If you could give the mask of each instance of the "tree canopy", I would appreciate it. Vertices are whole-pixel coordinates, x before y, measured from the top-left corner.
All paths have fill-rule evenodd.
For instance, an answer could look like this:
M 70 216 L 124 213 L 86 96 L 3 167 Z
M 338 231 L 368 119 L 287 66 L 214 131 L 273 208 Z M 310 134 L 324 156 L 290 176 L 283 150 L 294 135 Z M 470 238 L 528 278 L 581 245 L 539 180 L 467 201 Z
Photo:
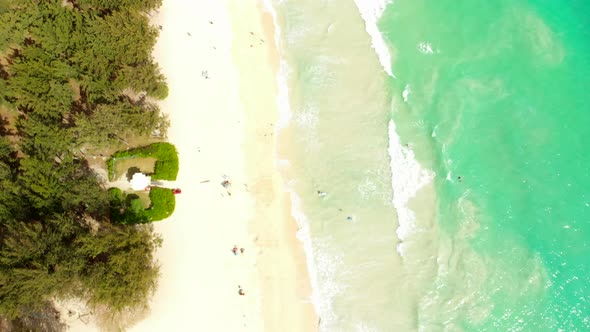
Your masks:
M 13 327 L 24 330 L 36 330 L 24 323 L 27 317 L 46 317 L 51 299 L 74 297 L 85 299 L 92 306 L 107 306 L 116 311 L 144 305 L 156 286 L 158 270 L 152 255 L 161 242 L 149 225 L 125 225 L 112 221 L 108 193 L 80 151 L 84 147 L 115 147 L 119 142 L 113 138 L 148 137 L 155 131 L 164 132 L 168 122 L 151 100 L 166 97 L 167 87 L 163 76 L 150 55 L 159 31 L 150 25 L 146 13 L 158 7 L 161 0 L 2 0 L 0 4 L 0 111 L 9 112 L 11 130 L 0 130 L 0 318 L 13 320 Z

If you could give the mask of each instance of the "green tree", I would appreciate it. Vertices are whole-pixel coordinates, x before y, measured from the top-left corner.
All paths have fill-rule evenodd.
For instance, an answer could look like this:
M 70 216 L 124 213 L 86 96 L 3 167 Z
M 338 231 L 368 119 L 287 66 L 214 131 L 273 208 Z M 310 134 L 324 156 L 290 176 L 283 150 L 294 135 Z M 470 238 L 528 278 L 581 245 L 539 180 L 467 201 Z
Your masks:
M 81 114 L 77 115 L 75 132 L 80 144 L 91 143 L 96 146 L 101 146 L 112 145 L 118 143 L 118 137 L 126 138 L 132 135 L 147 136 L 156 130 L 164 131 L 167 127 L 167 121 L 165 117 L 161 115 L 157 106 L 150 104 L 134 104 L 130 102 L 128 98 L 123 98 L 115 104 L 104 104 L 97 106 L 91 115 Z
M 109 194 L 77 149 L 82 144 L 111 146 L 115 136 L 144 136 L 165 128 L 167 123 L 157 107 L 143 99 L 135 100 L 124 94 L 128 89 L 162 99 L 167 93 L 166 81 L 150 56 L 158 31 L 150 26 L 145 13 L 159 5 L 159 0 L 4 0 L 0 4 L 0 101 L 9 104 L 12 112 L 17 115 L 15 136 L 9 141 L 0 135 L 0 318 L 16 319 L 12 325 L 34 330 L 25 320 L 47 314 L 49 300 L 55 296 L 88 299 L 92 305 L 107 305 L 116 310 L 145 304 L 156 285 L 158 270 L 153 258 L 153 252 L 160 242 L 150 226 L 113 224 L 109 204 Z M 139 202 L 120 203 L 123 208 L 140 214 Z
M 149 11 L 158 8 L 161 4 L 161 0 L 78 0 L 78 3 L 83 7 L 89 9 L 94 9 L 104 11 L 114 11 L 124 9 L 130 9 L 136 11 Z
M 121 225 L 117 226 L 113 225 L 101 229 L 98 234 L 80 237 L 77 241 L 78 246 L 77 255 L 86 258 L 88 262 L 81 274 L 81 280 L 84 286 L 90 290 L 89 298 L 91 305 L 106 304 L 116 310 L 121 310 L 126 307 L 141 304 L 146 304 L 146 300 L 154 292 L 159 271 L 158 266 L 154 263 L 153 254 L 154 250 L 161 245 L 161 239 L 153 235 L 153 228 L 149 225 L 144 225 L 131 227 Z
M 116 62 L 122 65 L 128 65 L 132 66 L 144 63 L 152 62 L 151 50 L 155 44 L 158 34 L 158 30 L 149 24 L 148 18 L 146 16 L 133 11 L 121 11 L 105 17 L 93 17 L 93 20 L 89 22 L 88 34 L 91 39 L 90 48 L 95 55 L 103 57 L 109 61 Z

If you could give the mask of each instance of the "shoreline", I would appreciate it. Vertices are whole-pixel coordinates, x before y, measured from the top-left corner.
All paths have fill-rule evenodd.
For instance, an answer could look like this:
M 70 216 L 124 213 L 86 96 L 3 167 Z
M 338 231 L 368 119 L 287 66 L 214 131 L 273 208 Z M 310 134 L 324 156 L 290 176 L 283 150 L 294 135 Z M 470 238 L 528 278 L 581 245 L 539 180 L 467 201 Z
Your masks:
M 241 90 L 241 98 L 246 114 L 246 135 L 245 144 L 247 173 L 255 180 L 256 211 L 249 230 L 255 236 L 256 242 L 260 249 L 258 270 L 263 297 L 261 302 L 265 325 L 265 331 L 318 331 L 317 316 L 311 300 L 312 290 L 303 243 L 296 238 L 298 226 L 291 213 L 291 198 L 278 167 L 278 150 L 277 127 L 279 119 L 278 90 L 277 76 L 279 72 L 280 58 L 275 39 L 275 23 L 271 14 L 261 1 L 249 0 L 244 2 L 234 3 L 230 10 L 234 13 L 234 46 L 234 60 L 240 73 Z
M 163 238 L 163 247 L 155 254 L 161 265 L 160 283 L 151 303 L 151 310 L 146 319 L 133 326 L 129 331 L 159 331 L 163 329 L 223 331 L 290 331 L 317 331 L 317 320 L 311 301 L 311 288 L 302 246 L 296 237 L 297 226 L 290 213 L 290 201 L 277 167 L 276 142 L 273 126 L 278 117 L 276 76 L 279 58 L 274 42 L 272 17 L 264 11 L 257 0 L 239 2 L 221 1 L 214 4 L 204 1 L 187 3 L 174 0 L 164 0 L 163 5 L 152 19 L 153 24 L 163 26 L 153 54 L 168 80 L 171 95 L 159 105 L 170 118 L 169 140 L 179 150 L 180 168 L 177 184 L 184 191 L 177 198 L 176 210 L 172 217 L 154 225 Z M 244 254 L 233 255 L 230 249 L 235 245 L 245 249 Z M 232 184 L 229 192 L 220 185 L 227 178 Z M 245 290 L 245 297 L 238 294 L 238 288 Z
M 160 8 L 149 15 L 152 25 L 161 30 L 152 55 L 166 77 L 170 92 L 168 98 L 158 103 L 162 112 L 169 117 L 168 141 L 176 146 L 179 155 L 180 169 L 174 186 L 182 189 L 182 194 L 176 196 L 176 210 L 170 218 L 153 224 L 155 230 L 163 239 L 162 246 L 154 254 L 160 266 L 158 286 L 150 301 L 148 310 L 137 315 L 122 315 L 117 323 L 101 321 L 93 314 L 87 315 L 84 304 L 73 301 L 61 304 L 62 318 L 70 331 L 96 331 L 110 329 L 117 325 L 129 331 L 261 331 L 319 331 L 318 320 L 312 301 L 312 288 L 302 241 L 297 239 L 298 226 L 292 214 L 290 194 L 279 170 L 278 147 L 288 147 L 275 129 L 281 119 L 277 102 L 280 59 L 276 44 L 274 19 L 260 0 L 210 2 L 203 0 L 187 2 L 179 0 L 164 0 Z M 235 255 L 231 252 L 234 245 L 245 250 Z M 69 308 L 75 308 L 76 316 L 67 316 Z M 230 189 L 221 185 L 226 179 L 232 183 Z

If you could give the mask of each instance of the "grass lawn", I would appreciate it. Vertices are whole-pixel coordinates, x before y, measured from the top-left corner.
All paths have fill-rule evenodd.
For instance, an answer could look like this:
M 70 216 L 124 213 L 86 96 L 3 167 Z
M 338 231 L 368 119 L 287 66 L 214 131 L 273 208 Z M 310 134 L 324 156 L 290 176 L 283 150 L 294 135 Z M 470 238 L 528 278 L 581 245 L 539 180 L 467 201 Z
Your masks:
M 115 166 L 115 179 L 119 179 L 123 176 L 129 176 L 128 172 L 130 168 L 137 168 L 142 173 L 146 174 L 150 174 L 154 172 L 155 163 L 157 159 L 148 157 L 146 158 L 139 158 L 121 159 L 116 161 Z
M 130 159 L 148 158 L 157 159 L 152 172 L 151 173 L 145 172 L 151 176 L 153 180 L 168 180 L 172 181 L 176 180 L 179 166 L 178 154 L 174 145 L 167 143 L 155 143 L 148 146 L 145 146 L 132 149 L 115 152 L 107 162 L 107 166 L 110 180 L 114 180 L 124 174 L 117 174 L 115 169 L 120 161 Z M 125 169 L 125 167 L 121 167 L 120 173 Z

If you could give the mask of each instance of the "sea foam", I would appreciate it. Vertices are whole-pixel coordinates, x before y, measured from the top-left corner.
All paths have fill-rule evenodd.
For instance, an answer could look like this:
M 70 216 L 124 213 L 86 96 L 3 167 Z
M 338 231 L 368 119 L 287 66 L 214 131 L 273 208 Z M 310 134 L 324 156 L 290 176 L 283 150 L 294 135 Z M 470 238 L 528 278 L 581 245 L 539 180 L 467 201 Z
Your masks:
M 312 288 L 311 300 L 317 314 L 321 319 L 321 327 L 320 331 L 327 331 L 330 327 L 337 319 L 333 309 L 333 301 L 336 295 L 340 294 L 345 290 L 344 286 L 336 282 L 335 279 L 342 265 L 342 258 L 331 252 L 329 245 L 320 243 L 316 241 L 312 242 L 310 231 L 310 224 L 301 207 L 301 199 L 291 187 L 289 191 L 291 199 L 291 213 L 298 225 L 298 230 L 295 236 L 302 242 L 306 256 L 309 275 Z
M 279 112 L 279 116 L 275 130 L 275 134 L 289 124 L 292 114 L 290 109 L 289 96 L 288 79 L 290 72 L 290 70 L 286 60 L 281 57 L 278 74 L 276 78 L 278 90 L 277 95 L 277 103 Z M 282 50 L 281 35 L 281 31 L 278 22 L 277 14 L 272 4 L 271 0 L 263 0 L 264 9 L 270 14 L 273 20 L 274 30 L 274 38 L 275 46 L 280 56 Z
M 321 255 L 316 257 L 312 243 L 309 223 L 301 208 L 301 200 L 293 190 L 289 189 L 291 201 L 291 214 L 296 221 L 298 226 L 296 237 L 302 242 L 312 290 L 311 301 L 318 316 L 328 322 L 332 320 L 333 312 L 331 309 L 331 300 L 335 294 L 339 293 L 339 289 L 336 285 L 331 283 L 332 278 L 323 278 L 328 282 L 320 288 L 319 283 L 320 274 L 324 275 L 333 273 L 336 260 L 325 260 L 321 259 Z M 279 71 L 277 75 L 277 81 L 278 91 L 276 100 L 278 105 L 279 115 L 278 123 L 275 127 L 275 133 L 288 126 L 291 121 L 292 117 L 290 102 L 288 79 L 290 72 L 290 68 L 286 60 L 281 57 Z M 263 5 L 266 11 L 270 13 L 272 17 L 275 30 L 274 42 L 280 56 L 282 49 L 281 32 L 276 11 L 271 0 L 263 0 Z M 288 160 L 279 160 L 281 166 L 286 167 L 290 166 Z M 322 269 L 321 271 L 316 268 L 316 259 Z
M 391 162 L 393 196 L 392 203 L 397 211 L 399 226 L 396 232 L 402 243 L 397 249 L 403 257 L 403 241 L 408 238 L 415 228 L 415 214 L 407 205 L 410 199 L 414 197 L 419 190 L 433 180 L 435 174 L 422 168 L 415 158 L 413 151 L 409 148 L 402 146 L 394 122 L 390 120 L 389 127 L 389 151 Z M 365 23 L 366 30 L 371 37 L 373 47 L 384 70 L 391 76 L 395 78 L 392 71 L 391 55 L 377 24 L 386 8 L 391 2 L 390 0 L 354 0 Z M 406 103 L 411 91 L 407 84 L 402 95 Z
M 362 18 L 365 22 L 365 28 L 367 32 L 371 37 L 372 45 L 376 52 L 379 60 L 386 73 L 390 76 L 395 77 L 391 68 L 392 64 L 390 51 L 384 40 L 382 35 L 378 28 L 377 24 L 387 5 L 392 2 L 389 0 L 354 0 L 355 3 L 358 8 Z
M 407 239 L 415 229 L 415 214 L 407 205 L 420 189 L 432 181 L 435 175 L 433 172 L 422 168 L 416 159 L 413 151 L 409 148 L 403 146 L 397 133 L 394 121 L 389 121 L 389 146 L 388 151 L 391 159 L 391 163 L 393 196 L 392 202 L 394 207 L 397 211 L 399 225 L 396 231 L 398 237 L 402 243 L 398 247 L 398 251 L 403 257 L 403 241 Z
M 409 97 L 411 92 L 410 85 L 408 84 L 407 83 L 402 93 L 402 95 L 404 102 L 408 102 Z

